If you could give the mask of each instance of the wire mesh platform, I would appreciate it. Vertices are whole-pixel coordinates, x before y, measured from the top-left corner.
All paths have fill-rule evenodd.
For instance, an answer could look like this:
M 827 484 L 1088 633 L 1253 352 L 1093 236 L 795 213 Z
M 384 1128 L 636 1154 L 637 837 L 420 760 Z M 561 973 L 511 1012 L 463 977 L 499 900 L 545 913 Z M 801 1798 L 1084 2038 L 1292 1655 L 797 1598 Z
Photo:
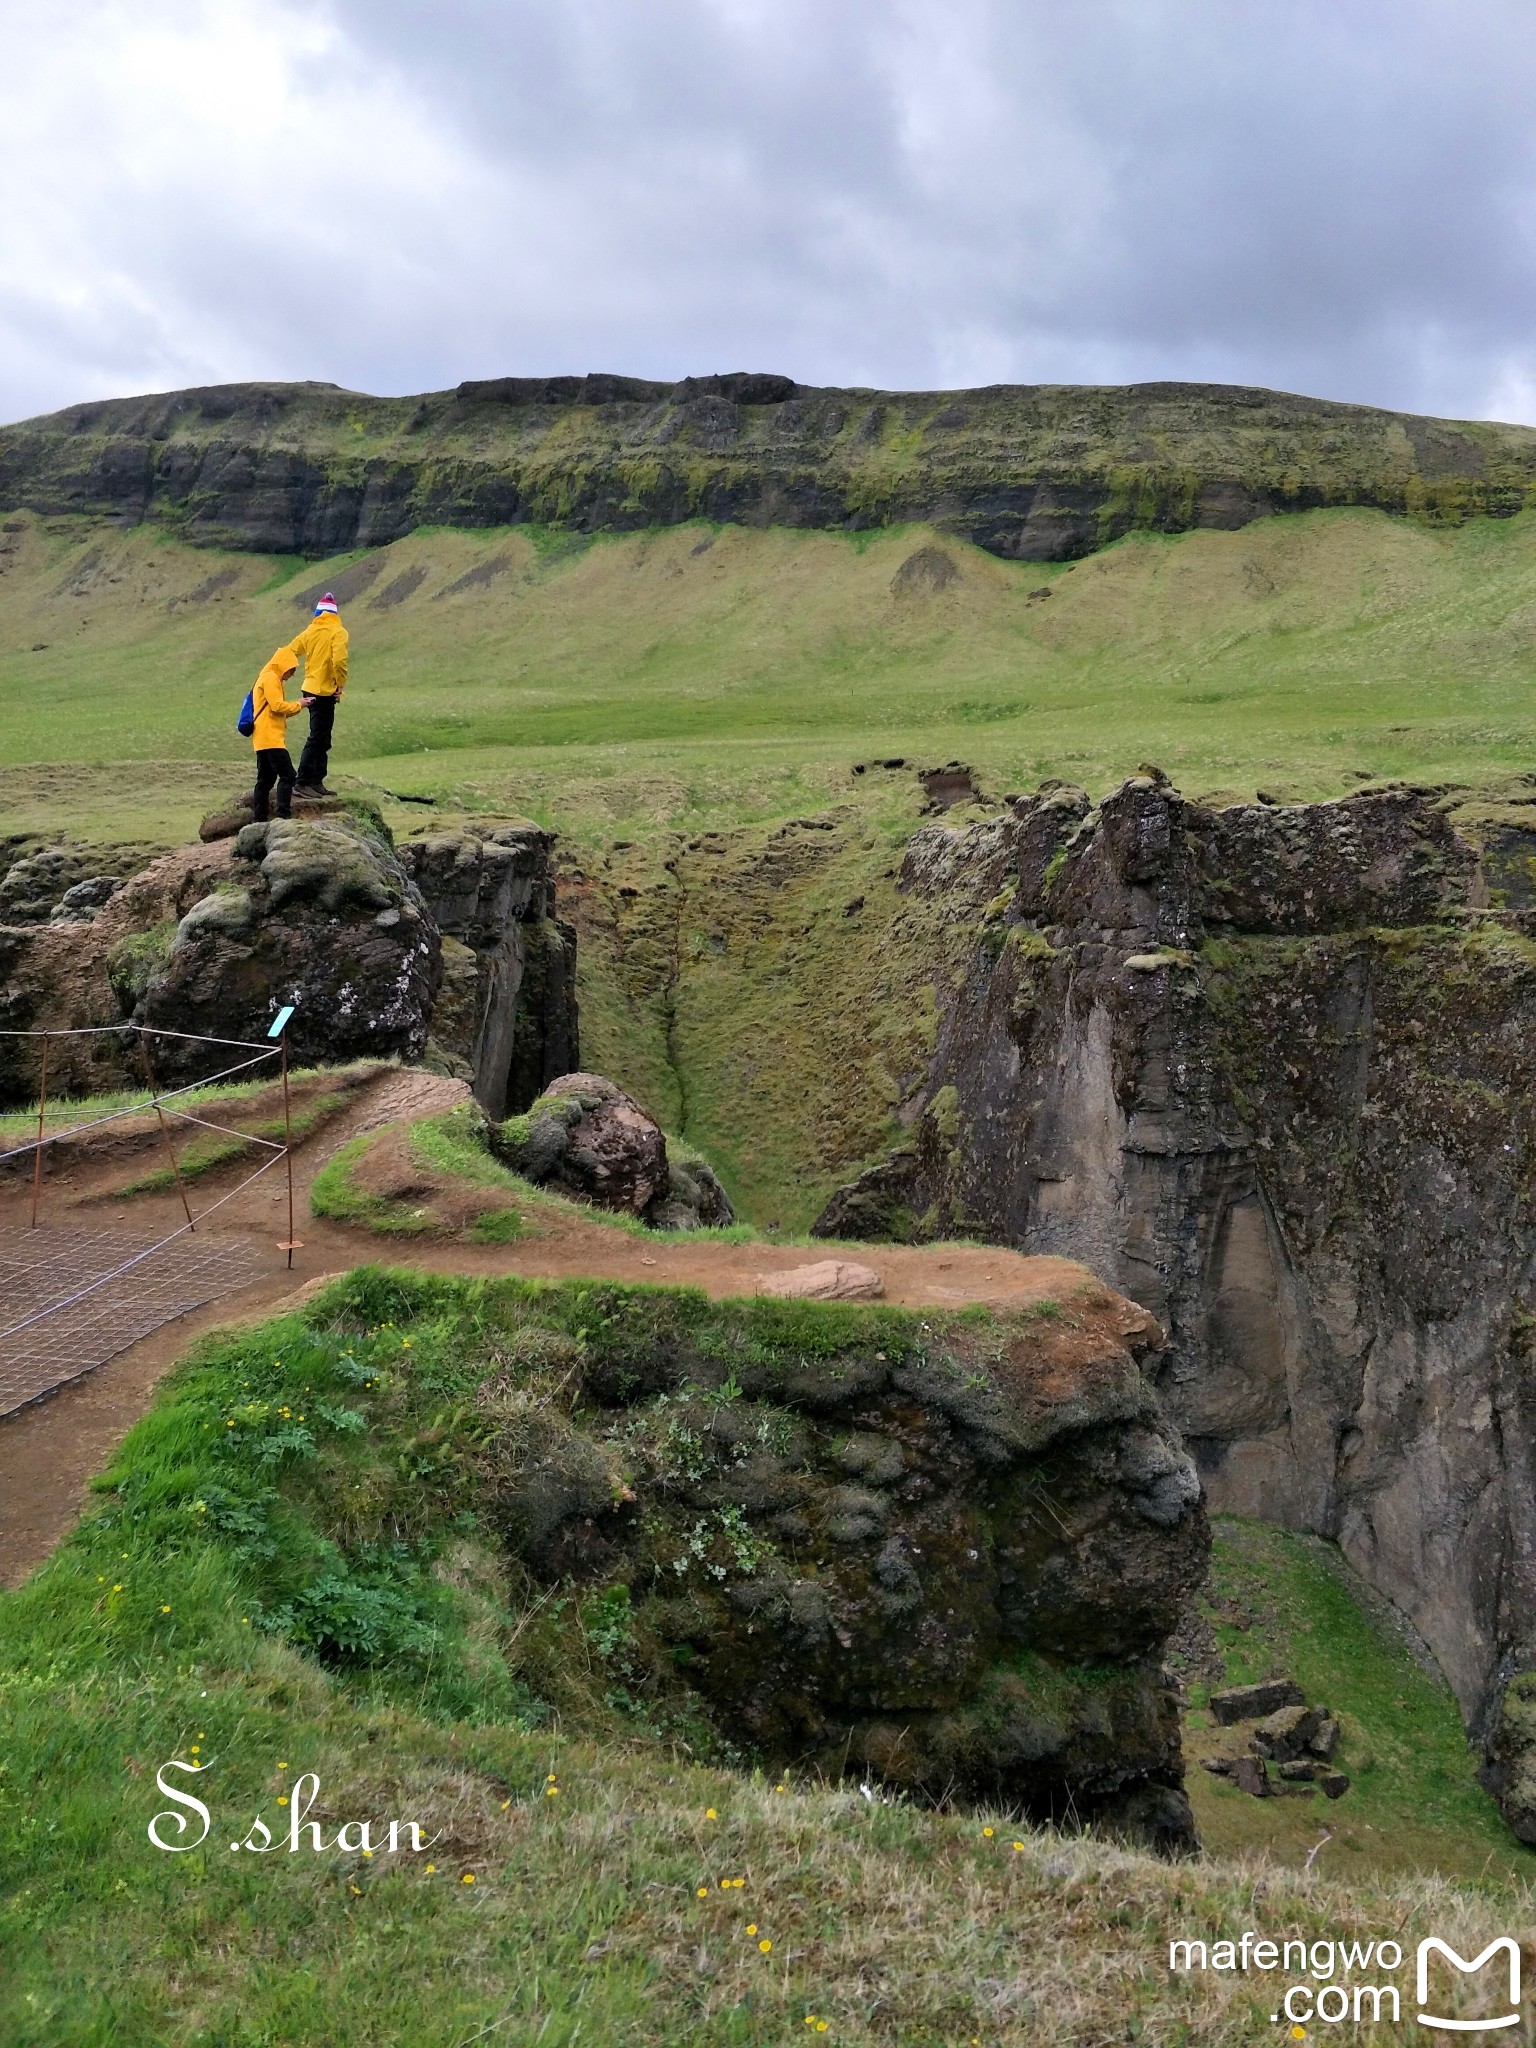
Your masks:
M 265 1267 L 258 1245 L 184 1234 L 155 1248 L 155 1241 L 108 1230 L 56 1229 L 46 1226 L 0 1230 L 0 1402 L 1 1417 L 85 1375 L 177 1317 L 249 1285 Z

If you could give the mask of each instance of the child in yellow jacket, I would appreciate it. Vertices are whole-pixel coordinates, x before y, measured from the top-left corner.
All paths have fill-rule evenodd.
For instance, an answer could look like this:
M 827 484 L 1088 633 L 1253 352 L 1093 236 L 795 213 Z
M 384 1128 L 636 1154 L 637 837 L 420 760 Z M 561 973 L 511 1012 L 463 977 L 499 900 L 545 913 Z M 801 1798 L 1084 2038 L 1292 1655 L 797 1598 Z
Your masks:
M 255 720 L 252 738 L 257 767 L 252 819 L 265 822 L 269 815 L 269 797 L 275 783 L 277 788 L 277 816 L 289 818 L 296 771 L 286 745 L 286 722 L 310 704 L 308 694 L 293 702 L 286 698 L 285 683 L 297 671 L 297 660 L 286 647 L 276 651 L 260 672 L 252 692 Z

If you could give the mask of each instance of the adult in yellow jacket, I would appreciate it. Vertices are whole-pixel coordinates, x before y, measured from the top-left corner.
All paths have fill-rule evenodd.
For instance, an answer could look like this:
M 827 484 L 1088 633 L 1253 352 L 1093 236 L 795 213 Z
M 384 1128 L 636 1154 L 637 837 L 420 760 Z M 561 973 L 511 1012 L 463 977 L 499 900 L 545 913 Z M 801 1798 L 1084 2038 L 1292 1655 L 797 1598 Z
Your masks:
M 298 785 L 301 795 L 329 795 L 325 783 L 336 709 L 348 679 L 349 637 L 341 622 L 335 597 L 327 591 L 317 603 L 311 624 L 285 650 L 304 662 L 304 693 L 310 704 L 309 730 L 298 768 Z
M 260 672 L 252 691 L 255 718 L 252 739 L 257 769 L 252 818 L 263 822 L 269 817 L 269 798 L 275 783 L 277 790 L 277 813 L 280 818 L 289 818 L 296 773 L 286 744 L 286 722 L 309 705 L 307 694 L 295 701 L 288 700 L 285 686 L 298 667 L 289 649 L 278 649 Z

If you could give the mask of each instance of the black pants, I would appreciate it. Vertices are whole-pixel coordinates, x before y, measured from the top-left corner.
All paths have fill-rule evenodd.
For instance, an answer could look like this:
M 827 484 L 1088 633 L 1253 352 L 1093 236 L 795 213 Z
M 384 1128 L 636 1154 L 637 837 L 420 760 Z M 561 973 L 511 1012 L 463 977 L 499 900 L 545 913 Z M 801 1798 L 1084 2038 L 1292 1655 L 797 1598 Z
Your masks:
M 269 815 L 269 796 L 275 783 L 277 788 L 277 815 L 281 818 L 291 817 L 291 801 L 295 778 L 294 766 L 286 747 L 259 749 L 256 754 L 257 771 L 253 808 L 253 820 L 266 821 Z
M 335 717 L 336 701 L 335 696 L 316 696 L 309 706 L 309 730 L 298 768 L 298 781 L 303 786 L 317 788 L 324 784 Z

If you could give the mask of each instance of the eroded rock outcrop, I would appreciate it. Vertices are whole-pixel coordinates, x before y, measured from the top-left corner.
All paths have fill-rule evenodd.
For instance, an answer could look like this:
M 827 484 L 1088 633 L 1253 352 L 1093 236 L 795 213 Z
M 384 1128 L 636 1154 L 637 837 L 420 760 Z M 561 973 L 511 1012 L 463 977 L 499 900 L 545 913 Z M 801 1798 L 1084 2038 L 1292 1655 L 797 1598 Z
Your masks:
M 1197 1477 L 1139 1364 L 1160 1340 L 1152 1318 L 1086 1277 L 1058 1314 L 963 1318 L 805 1304 L 715 1305 L 694 1294 L 639 1297 L 601 1288 L 583 1299 L 581 1341 L 528 1331 L 480 1396 L 492 1422 L 482 1466 L 487 1518 L 539 1578 L 623 1586 L 633 1656 L 700 1693 L 728 1735 L 771 1756 L 876 1777 L 931 1794 L 1008 1800 L 1040 1817 L 1102 1822 L 1169 1851 L 1192 1847 L 1174 1696 L 1161 1670 L 1161 1648 L 1205 1570 L 1209 1538 Z
M 78 874 L 82 861 L 68 849 L 24 858 L 0 882 L 5 901 L 27 905 L 27 922 L 0 928 L 0 1023 L 15 1031 L 134 1023 L 152 1027 L 156 1078 L 175 1083 L 208 1073 L 211 1050 L 176 1036 L 179 1032 L 239 1040 L 261 1039 L 280 1006 L 295 1006 L 287 1040 L 294 1061 L 325 1063 L 366 1055 L 421 1060 L 432 1049 L 487 1101 L 530 1100 L 577 1056 L 573 934 L 553 921 L 548 836 L 533 827 L 396 845 L 378 814 L 355 802 L 299 818 L 246 825 L 232 837 L 167 854 L 126 879 Z M 141 1047 L 116 1035 L 54 1042 L 50 1086 L 80 1092 L 142 1080 Z M 37 1044 L 0 1039 L 0 1094 L 16 1100 L 36 1089 Z
M 944 1014 L 924 1110 L 905 1146 L 834 1199 L 818 1228 L 841 1235 L 974 1233 L 1079 1259 L 1155 1313 L 1170 1331 L 1159 1387 L 1197 1456 L 1214 1507 L 1325 1533 L 1408 1616 L 1439 1659 L 1474 1729 L 1499 1728 L 1506 1680 L 1536 1667 L 1536 1316 L 1536 1240 L 1528 1200 L 1536 1158 L 1536 940 L 1517 885 L 1536 849 L 1536 832 L 1506 814 L 1484 853 L 1454 830 L 1440 792 L 1389 787 L 1325 805 L 1206 810 L 1147 773 L 1092 810 L 1084 794 L 1058 785 L 967 832 L 921 831 L 906 856 L 904 888 L 983 902 L 969 965 Z M 1497 1782 L 1516 1780 L 1509 1737 L 1495 1753 Z

